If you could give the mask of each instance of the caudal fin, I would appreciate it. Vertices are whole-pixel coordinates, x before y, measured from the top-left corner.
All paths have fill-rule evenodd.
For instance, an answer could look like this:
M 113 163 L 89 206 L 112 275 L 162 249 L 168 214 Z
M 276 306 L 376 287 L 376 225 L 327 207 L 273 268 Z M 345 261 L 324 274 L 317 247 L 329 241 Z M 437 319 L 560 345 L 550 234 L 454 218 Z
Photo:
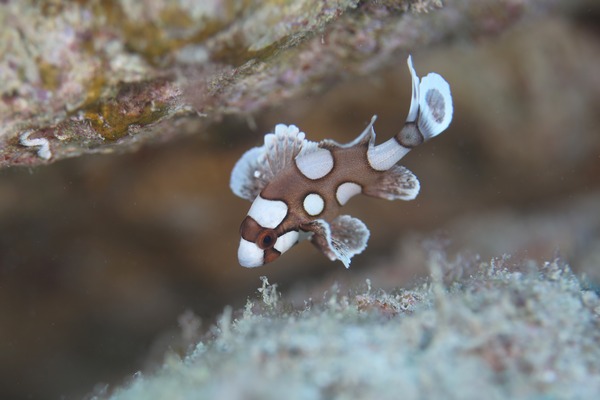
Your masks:
M 453 117 L 453 111 L 452 98 L 449 85 L 439 74 L 430 73 L 420 80 L 413 66 L 411 55 L 407 61 L 412 80 L 412 98 L 406 122 L 400 132 L 391 139 L 374 147 L 370 141 L 367 155 L 370 166 L 374 169 L 380 171 L 387 171 L 392 167 L 413 148 L 438 135 L 448 127 Z M 374 139 L 374 134 L 370 137 Z
M 430 73 L 422 79 L 419 88 L 420 93 L 419 100 L 419 116 L 417 125 L 426 140 L 438 135 L 448 127 L 453 117 L 453 107 L 451 94 L 449 84 L 445 81 L 443 77 L 435 73 Z
M 412 63 L 412 59 L 409 55 L 407 61 L 412 80 L 412 94 L 411 103 L 407 119 L 405 129 L 408 131 L 404 133 L 407 143 L 412 147 L 438 135 L 448 127 L 452 119 L 453 111 L 452 98 L 449 85 L 442 76 L 436 73 L 431 73 L 419 80 Z M 413 131 L 417 127 L 420 135 Z M 414 136 L 421 136 L 421 139 Z

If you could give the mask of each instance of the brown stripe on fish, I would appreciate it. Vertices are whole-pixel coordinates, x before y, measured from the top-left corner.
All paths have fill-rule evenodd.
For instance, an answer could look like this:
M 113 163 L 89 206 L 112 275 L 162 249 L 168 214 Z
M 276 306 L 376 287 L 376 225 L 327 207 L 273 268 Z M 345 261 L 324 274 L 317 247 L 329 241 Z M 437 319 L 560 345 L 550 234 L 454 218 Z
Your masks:
M 265 228 L 260 226 L 252 217 L 248 216 L 242 221 L 240 228 L 240 236 L 244 239 L 250 242 L 256 243 L 258 247 L 264 250 L 273 247 L 278 239 L 278 235 L 274 229 Z M 288 232 L 287 231 L 280 234 L 282 235 Z
M 278 258 L 281 254 L 279 251 L 274 248 L 269 248 L 271 249 L 266 249 L 264 252 L 264 263 L 269 263 L 273 261 Z
M 246 216 L 246 217 L 242 222 L 240 226 L 240 236 L 246 240 L 251 242 L 255 242 L 258 235 L 263 228 L 250 216 Z

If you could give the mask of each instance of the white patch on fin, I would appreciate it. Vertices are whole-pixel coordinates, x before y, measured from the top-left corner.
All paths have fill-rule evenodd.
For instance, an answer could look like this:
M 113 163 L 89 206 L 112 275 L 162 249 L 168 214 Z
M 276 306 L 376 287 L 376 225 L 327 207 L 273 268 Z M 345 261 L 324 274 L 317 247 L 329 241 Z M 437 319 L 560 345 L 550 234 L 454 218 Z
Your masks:
M 367 152 L 368 162 L 372 168 L 378 171 L 385 171 L 389 169 L 393 166 L 410 151 L 410 149 L 402 146 L 393 138 L 379 145 L 370 147 Z
M 338 259 L 344 264 L 348 269 L 353 256 L 362 252 L 366 247 L 370 233 L 368 229 L 362 221 L 347 215 L 342 215 L 333 220 L 331 225 L 324 220 L 320 219 L 311 222 L 307 227 L 313 234 L 311 241 L 316 246 L 332 261 Z
M 419 115 L 418 126 L 426 141 L 427 140 L 437 135 L 446 129 L 449 125 L 453 116 L 453 110 L 452 99 L 449 84 L 438 74 L 434 73 L 430 73 L 422 79 L 419 88 L 420 93 L 419 98 Z
M 349 200 L 349 199 L 358 194 L 361 193 L 362 189 L 361 186 L 353 182 L 343 182 L 336 190 L 336 198 L 340 205 L 345 205 Z
M 298 242 L 299 236 L 299 232 L 294 230 L 286 233 L 277 238 L 274 248 L 282 254 L 291 248 L 295 244 Z
M 297 166 L 301 173 L 310 179 L 314 180 L 319 179 L 327 175 L 333 169 L 334 163 L 333 157 L 330 151 L 326 149 L 320 148 L 307 154 L 298 156 L 295 160 Z
M 323 198 L 318 194 L 314 193 L 310 193 L 305 197 L 303 202 L 303 206 L 305 210 L 309 215 L 314 216 L 319 215 L 323 211 L 325 203 Z
M 264 261 L 264 251 L 262 250 L 254 243 L 241 238 L 240 243 L 238 250 L 238 260 L 241 266 L 249 268 L 257 267 L 263 265 Z
M 365 188 L 363 192 L 367 195 L 388 200 L 396 200 L 398 199 L 407 201 L 415 199 L 420 190 L 420 183 L 418 179 L 413 173 L 403 166 L 396 165 L 384 173 L 378 181 L 374 184 Z
M 412 84 L 412 91 L 411 102 L 406 122 L 413 122 L 417 119 L 418 115 L 419 107 L 419 79 L 413 66 L 412 57 L 409 55 L 407 62 L 411 74 Z
M 272 200 L 264 199 L 259 195 L 252 204 L 248 212 L 248 216 L 252 218 L 263 228 L 275 229 L 283 220 L 286 216 L 288 212 L 288 208 L 285 202 L 277 200 Z
M 264 136 L 264 145 L 248 150 L 238 161 L 231 172 L 230 187 L 234 194 L 252 202 L 264 188 L 276 175 L 293 162 L 299 154 L 307 154 L 319 148 L 317 143 L 305 140 L 305 134 L 299 130 L 296 126 L 279 124 L 275 126 L 274 132 Z

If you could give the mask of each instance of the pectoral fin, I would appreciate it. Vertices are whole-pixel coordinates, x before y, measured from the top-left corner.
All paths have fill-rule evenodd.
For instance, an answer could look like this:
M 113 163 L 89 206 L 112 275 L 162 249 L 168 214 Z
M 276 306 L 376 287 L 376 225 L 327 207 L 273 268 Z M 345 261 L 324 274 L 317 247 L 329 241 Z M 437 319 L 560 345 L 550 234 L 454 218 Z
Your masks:
M 370 196 L 390 200 L 396 200 L 398 199 L 407 201 L 415 199 L 420 190 L 420 184 L 418 179 L 413 173 L 403 166 L 396 165 L 383 173 L 377 182 L 368 186 L 363 189 L 363 193 Z
M 342 215 L 333 220 L 331 224 L 324 220 L 320 219 L 311 222 L 302 228 L 313 233 L 310 241 L 325 254 L 332 261 L 338 260 L 342 261 L 346 268 L 349 268 L 351 260 L 353 256 L 362 252 L 366 247 L 370 232 L 363 222 L 356 218 L 351 217 L 347 215 Z

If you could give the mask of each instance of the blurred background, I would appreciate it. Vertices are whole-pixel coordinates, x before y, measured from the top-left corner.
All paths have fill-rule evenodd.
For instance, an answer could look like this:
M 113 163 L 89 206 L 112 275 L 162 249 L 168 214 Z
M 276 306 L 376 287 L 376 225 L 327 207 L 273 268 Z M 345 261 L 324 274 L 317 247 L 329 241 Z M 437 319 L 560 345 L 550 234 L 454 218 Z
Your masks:
M 350 269 L 329 261 L 308 243 L 299 244 L 274 263 L 258 269 L 244 269 L 237 264 L 238 227 L 251 204 L 232 195 L 228 186 L 231 168 L 245 150 L 259 144 L 276 123 L 296 124 L 314 141 L 329 138 L 342 142 L 354 140 L 375 113 L 379 118 L 375 126 L 379 141 L 387 140 L 403 125 L 410 101 L 410 78 L 403 53 L 385 69 L 279 105 L 247 119 L 231 117 L 195 135 L 122 156 L 90 156 L 58 162 L 48 167 L 4 169 L 0 176 L 0 399 L 72 398 L 128 380 L 136 371 L 147 371 L 159 364 L 168 350 L 182 354 L 198 334 L 182 328 L 199 325 L 205 330 L 226 305 L 241 307 L 249 297 L 254 299 L 261 274 L 298 299 L 319 295 L 336 281 L 348 286 L 371 278 L 375 287 L 407 287 L 426 274 L 426 248 L 433 240 L 454 257 L 476 253 L 482 260 L 509 255 L 517 259 L 549 260 L 559 255 L 593 282 L 600 282 L 600 9 L 583 9 L 574 14 L 548 16 L 516 26 L 496 37 L 411 53 L 419 76 L 435 70 L 450 82 L 455 103 L 454 121 L 444 134 L 410 153 L 402 162 L 420 178 L 422 191 L 413 202 L 391 202 L 363 197 L 352 199 L 344 212 L 363 220 L 372 231 L 367 251 L 354 258 Z

